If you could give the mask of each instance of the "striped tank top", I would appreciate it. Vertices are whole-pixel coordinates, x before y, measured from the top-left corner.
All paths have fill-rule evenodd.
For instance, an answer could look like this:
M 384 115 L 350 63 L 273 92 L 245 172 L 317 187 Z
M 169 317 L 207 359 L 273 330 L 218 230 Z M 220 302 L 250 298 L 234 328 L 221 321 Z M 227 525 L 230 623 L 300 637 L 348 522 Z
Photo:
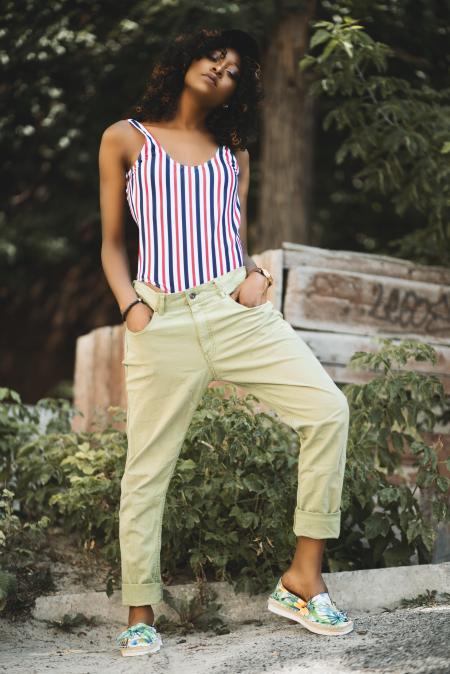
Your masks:
M 126 196 L 132 217 L 138 226 L 139 234 L 139 249 L 136 279 L 153 284 L 168 293 L 176 292 L 201 284 L 243 265 L 243 249 L 239 234 L 240 208 L 238 193 L 239 166 L 234 154 L 228 146 L 219 146 L 214 156 L 200 165 L 184 165 L 171 158 L 152 134 L 138 120 L 126 120 L 144 134 L 145 142 L 136 161 L 126 173 Z

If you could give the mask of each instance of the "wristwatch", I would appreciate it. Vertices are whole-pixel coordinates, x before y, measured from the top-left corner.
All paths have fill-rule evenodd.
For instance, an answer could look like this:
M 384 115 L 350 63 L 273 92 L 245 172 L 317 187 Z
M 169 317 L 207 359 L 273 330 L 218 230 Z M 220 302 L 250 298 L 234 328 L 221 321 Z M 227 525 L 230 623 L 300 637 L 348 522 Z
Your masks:
M 248 276 L 251 272 L 256 271 L 260 273 L 265 276 L 268 280 L 269 284 L 268 287 L 270 287 L 274 282 L 274 280 L 271 274 L 267 269 L 257 266 L 253 267 L 247 275 Z

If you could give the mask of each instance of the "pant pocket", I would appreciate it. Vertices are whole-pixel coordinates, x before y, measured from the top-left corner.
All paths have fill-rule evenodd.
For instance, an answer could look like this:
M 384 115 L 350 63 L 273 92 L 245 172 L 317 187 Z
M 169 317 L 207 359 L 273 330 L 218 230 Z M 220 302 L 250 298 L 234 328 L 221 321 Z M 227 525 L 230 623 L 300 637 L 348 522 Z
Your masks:
M 249 307 L 249 306 L 242 304 L 238 302 L 233 298 L 232 298 L 230 293 L 226 293 L 225 299 L 236 307 L 241 309 L 245 311 L 250 311 L 259 309 L 271 303 L 270 300 L 267 300 L 261 304 Z
M 154 309 L 149 321 L 145 326 L 144 328 L 138 331 L 134 331 L 130 330 L 125 321 L 125 330 L 128 335 L 136 336 L 145 333 L 149 332 L 154 326 L 155 321 L 158 315 L 158 314 Z
M 150 332 L 153 328 L 158 315 L 158 302 L 157 293 L 137 280 L 133 280 L 132 285 L 138 297 L 141 298 L 144 303 L 151 308 L 153 312 L 148 322 L 143 329 L 136 331 L 130 330 L 125 321 L 125 330 L 128 335 L 135 336 Z

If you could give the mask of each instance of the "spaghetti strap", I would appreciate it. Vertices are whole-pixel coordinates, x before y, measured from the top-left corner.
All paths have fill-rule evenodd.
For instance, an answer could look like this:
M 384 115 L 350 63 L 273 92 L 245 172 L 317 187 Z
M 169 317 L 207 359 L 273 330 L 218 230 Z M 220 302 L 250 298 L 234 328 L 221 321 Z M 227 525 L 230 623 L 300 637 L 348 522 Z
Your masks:
M 140 131 L 149 139 L 153 141 L 153 137 L 152 136 L 139 121 L 138 121 L 134 119 L 130 118 L 126 120 Z

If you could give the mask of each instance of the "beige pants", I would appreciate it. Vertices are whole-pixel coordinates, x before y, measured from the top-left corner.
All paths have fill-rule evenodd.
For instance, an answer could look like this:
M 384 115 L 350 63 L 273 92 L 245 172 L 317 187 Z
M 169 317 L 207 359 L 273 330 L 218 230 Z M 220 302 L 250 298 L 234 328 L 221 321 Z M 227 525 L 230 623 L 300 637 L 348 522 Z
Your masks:
M 127 418 L 128 453 L 121 483 L 120 520 L 120 541 L 122 572 L 122 604 L 136 606 L 156 603 L 162 600 L 160 561 L 162 522 L 167 489 L 194 412 L 210 381 L 219 380 L 232 382 L 252 392 L 278 414 L 282 420 L 298 431 L 300 439 L 297 501 L 293 521 L 293 533 L 319 539 L 340 537 L 340 508 L 348 433 L 349 411 L 347 400 L 308 346 L 269 301 L 254 307 L 243 306 L 228 295 L 246 278 L 246 267 L 242 266 L 208 282 L 180 292 L 170 293 L 157 292 L 141 281 L 133 280 L 135 292 L 155 310 L 144 330 L 134 332 L 125 327 L 125 372 L 128 401 Z

